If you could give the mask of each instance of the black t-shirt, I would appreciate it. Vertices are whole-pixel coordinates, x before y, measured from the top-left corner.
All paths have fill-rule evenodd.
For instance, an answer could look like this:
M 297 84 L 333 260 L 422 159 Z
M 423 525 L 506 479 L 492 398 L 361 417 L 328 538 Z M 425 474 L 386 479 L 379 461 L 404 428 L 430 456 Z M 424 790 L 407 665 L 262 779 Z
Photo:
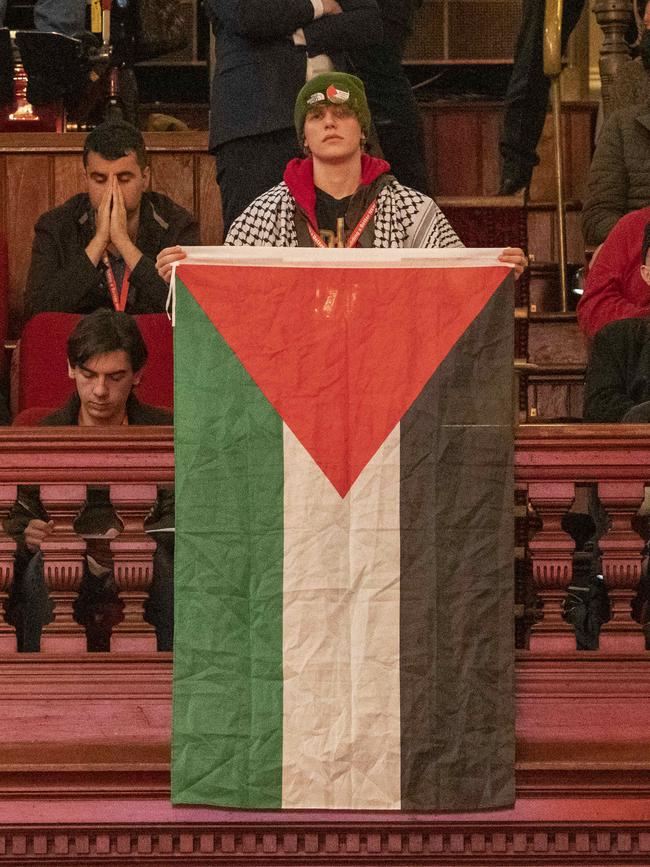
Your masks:
M 317 187 L 316 189 L 316 214 L 319 230 L 327 230 L 333 232 L 336 238 L 337 232 L 337 222 L 339 218 L 345 218 L 346 213 L 352 196 L 348 196 L 341 199 L 336 199 Z

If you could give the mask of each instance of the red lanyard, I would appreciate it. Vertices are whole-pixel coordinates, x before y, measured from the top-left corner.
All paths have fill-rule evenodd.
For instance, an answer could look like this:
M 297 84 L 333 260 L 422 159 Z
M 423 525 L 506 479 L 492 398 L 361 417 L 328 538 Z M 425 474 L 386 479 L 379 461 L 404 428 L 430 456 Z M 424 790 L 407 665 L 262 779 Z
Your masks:
M 344 247 L 349 248 L 355 247 L 362 233 L 375 213 L 378 204 L 375 199 L 367 209 L 354 229 L 349 236 Z M 308 221 L 307 225 L 313 244 L 318 247 L 325 248 L 328 246 Z
M 125 269 L 120 292 L 118 297 L 116 281 L 114 273 L 107 253 L 103 253 L 102 260 L 106 268 L 106 277 L 115 311 L 125 311 L 128 294 L 130 273 L 130 269 L 125 265 Z

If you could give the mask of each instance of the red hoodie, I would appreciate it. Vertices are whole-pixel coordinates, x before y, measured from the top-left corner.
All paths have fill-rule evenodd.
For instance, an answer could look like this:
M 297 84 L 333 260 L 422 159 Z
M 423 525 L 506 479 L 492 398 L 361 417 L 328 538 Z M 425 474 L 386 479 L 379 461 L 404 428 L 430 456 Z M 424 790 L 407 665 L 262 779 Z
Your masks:
M 305 159 L 296 158 L 290 161 L 286 167 L 283 179 L 297 204 L 306 214 L 313 227 L 317 228 L 316 209 L 316 192 L 313 175 L 313 161 L 310 157 Z M 369 185 L 381 175 L 389 171 L 391 167 L 385 160 L 361 154 L 361 177 L 360 186 Z
M 645 226 L 650 220 L 650 206 L 627 214 L 619 220 L 609 234 L 589 271 L 583 296 L 578 304 L 577 313 L 580 327 L 590 337 L 610 322 L 628 318 L 650 318 L 650 288 L 643 280 L 640 273 L 642 244 Z

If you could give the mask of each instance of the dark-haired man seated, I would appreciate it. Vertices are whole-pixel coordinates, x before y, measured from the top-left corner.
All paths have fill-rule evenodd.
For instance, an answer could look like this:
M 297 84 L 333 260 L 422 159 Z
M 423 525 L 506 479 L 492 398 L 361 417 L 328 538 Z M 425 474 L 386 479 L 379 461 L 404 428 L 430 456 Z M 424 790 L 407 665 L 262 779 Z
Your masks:
M 117 426 L 127 425 L 169 425 L 173 420 L 171 412 L 140 403 L 134 393 L 147 357 L 146 346 L 134 319 L 125 313 L 102 308 L 81 320 L 70 336 L 67 349 L 69 375 L 75 382 L 76 392 L 66 405 L 42 420 L 41 425 Z M 16 579 L 9 606 L 9 619 L 15 624 L 19 651 L 39 651 L 42 627 L 51 620 L 52 608 L 43 579 L 41 544 L 52 532 L 53 526 L 40 500 L 37 486 L 20 486 L 17 500 L 5 524 L 6 531 L 17 541 Z M 89 490 L 87 504 L 74 525 L 80 534 L 90 537 L 86 573 L 75 613 L 79 621 L 88 625 L 87 614 L 96 602 L 115 598 L 111 566 L 105 561 L 106 546 L 97 543 L 100 553 L 93 549 L 94 536 L 109 538 L 121 528 L 105 490 Z M 157 549 L 154 555 L 154 577 L 144 617 L 155 626 L 159 650 L 172 650 L 172 595 L 173 533 L 156 533 Z M 173 526 L 173 493 L 161 490 L 154 513 L 157 528 Z
M 598 331 L 593 340 L 586 374 L 584 420 L 591 422 L 650 422 L 650 318 L 627 318 L 611 322 Z M 638 279 L 650 288 L 650 222 L 645 225 L 640 258 L 637 265 Z
M 86 137 L 83 152 L 87 190 L 41 216 L 36 223 L 31 262 L 26 285 L 25 307 L 27 318 L 44 311 L 57 312 L 89 313 L 98 308 L 107 307 L 135 314 L 165 311 L 168 287 L 156 272 L 155 259 L 160 250 L 175 244 L 195 245 L 200 243 L 198 224 L 190 213 L 162 194 L 147 191 L 150 175 L 143 137 L 135 127 L 123 122 L 101 124 Z

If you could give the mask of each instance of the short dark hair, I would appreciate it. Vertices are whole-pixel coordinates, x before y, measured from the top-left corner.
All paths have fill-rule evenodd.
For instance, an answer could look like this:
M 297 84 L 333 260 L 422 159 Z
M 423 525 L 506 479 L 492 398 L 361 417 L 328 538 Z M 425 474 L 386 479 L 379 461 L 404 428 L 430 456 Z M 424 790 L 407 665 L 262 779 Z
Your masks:
M 642 245 L 641 256 L 641 264 L 644 265 L 646 264 L 647 255 L 650 248 L 650 221 L 645 226 Z
M 92 357 L 115 351 L 123 350 L 129 358 L 133 371 L 138 372 L 144 365 L 148 355 L 146 345 L 134 317 L 126 313 L 105 308 L 100 308 L 80 320 L 69 337 L 67 347 L 67 356 L 71 367 L 83 366 Z
M 91 131 L 84 142 L 83 155 L 83 165 L 87 165 L 89 152 L 93 152 L 108 160 L 117 160 L 131 152 L 135 153 L 138 164 L 143 169 L 147 164 L 147 156 L 143 137 L 140 131 L 132 125 L 123 121 L 114 121 L 101 124 Z

